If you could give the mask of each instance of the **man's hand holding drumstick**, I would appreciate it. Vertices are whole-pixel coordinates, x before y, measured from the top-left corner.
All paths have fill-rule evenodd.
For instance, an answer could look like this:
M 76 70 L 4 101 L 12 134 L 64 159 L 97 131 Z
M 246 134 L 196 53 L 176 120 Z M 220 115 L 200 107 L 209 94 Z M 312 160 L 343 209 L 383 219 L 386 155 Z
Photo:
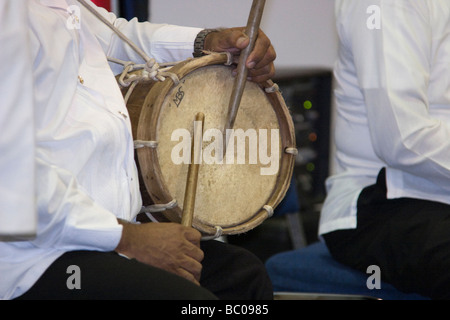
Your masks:
M 256 40 L 254 48 L 247 59 L 246 66 L 248 69 L 250 80 L 259 83 L 272 79 L 275 73 L 274 61 L 276 58 L 276 52 L 269 39 L 263 31 L 259 30 L 258 36 Z M 249 38 L 244 32 L 246 27 L 234 28 L 226 29 L 208 34 L 205 40 L 205 51 L 222 52 L 231 52 L 234 56 L 234 62 L 237 63 L 239 59 L 239 53 L 249 45 Z
M 137 260 L 173 273 L 199 284 L 202 267 L 201 263 L 204 256 L 203 252 L 200 248 L 201 233 L 193 228 L 173 223 L 160 223 L 132 224 L 119 221 L 123 226 L 122 237 L 115 251 Z M 255 45 L 247 60 L 246 64 L 250 80 L 258 83 L 263 82 L 273 77 L 275 72 L 274 63 L 276 53 L 269 39 L 260 29 Z M 239 59 L 239 53 L 249 45 L 249 39 L 244 32 L 246 27 L 237 27 L 210 33 L 205 40 L 205 50 L 217 52 L 229 52 L 234 54 L 236 64 Z
M 200 248 L 201 233 L 195 229 L 175 223 L 153 223 L 133 224 L 119 221 L 123 226 L 122 238 L 115 251 L 128 257 L 152 266 L 160 268 L 185 278 L 199 285 L 199 283 L 202 267 L 201 262 L 204 256 L 203 252 Z

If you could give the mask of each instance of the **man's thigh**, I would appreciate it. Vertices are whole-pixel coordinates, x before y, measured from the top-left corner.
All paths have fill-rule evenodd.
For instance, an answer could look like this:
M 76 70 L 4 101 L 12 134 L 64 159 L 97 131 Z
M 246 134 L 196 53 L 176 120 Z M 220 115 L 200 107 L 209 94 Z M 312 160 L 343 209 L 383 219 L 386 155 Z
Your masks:
M 392 284 L 402 291 L 409 292 L 415 292 L 434 298 L 450 298 L 450 206 L 445 204 L 431 201 L 407 198 L 393 199 L 386 199 L 386 188 L 382 171 L 376 185 L 364 189 L 359 198 L 357 215 L 358 221 L 356 229 L 337 231 L 324 236 L 326 242 L 333 256 L 339 261 L 365 272 L 370 265 L 376 265 L 380 267 L 382 279 Z
M 162 299 L 166 300 L 205 299 L 217 299 L 214 295 L 205 289 L 194 284 L 189 281 L 160 269 L 149 266 L 120 256 L 113 252 L 75 251 L 64 254 L 52 264 L 31 289 L 18 299 L 100 299 L 109 300 L 118 299 L 147 300 Z

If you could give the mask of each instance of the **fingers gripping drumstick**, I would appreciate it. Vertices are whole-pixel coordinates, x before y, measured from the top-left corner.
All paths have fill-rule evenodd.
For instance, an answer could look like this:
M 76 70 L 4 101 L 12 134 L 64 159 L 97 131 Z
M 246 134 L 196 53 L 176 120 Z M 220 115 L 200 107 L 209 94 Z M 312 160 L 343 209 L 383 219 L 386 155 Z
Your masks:
M 258 34 L 266 0 L 253 0 L 253 2 L 248 21 L 245 32 L 250 40 L 249 45 L 242 51 L 237 68 L 237 74 L 230 100 L 227 119 L 225 126 L 224 135 L 225 135 L 227 129 L 233 129 L 234 124 L 241 100 L 248 74 L 248 70 L 246 67 L 246 62 L 255 45 Z
M 197 113 L 194 124 L 194 138 L 192 142 L 191 151 L 191 160 L 189 166 L 186 186 L 184 198 L 183 209 L 181 224 L 188 227 L 192 226 L 195 205 L 195 201 L 198 177 L 199 169 L 201 160 L 202 144 L 204 121 L 205 117 L 203 113 Z

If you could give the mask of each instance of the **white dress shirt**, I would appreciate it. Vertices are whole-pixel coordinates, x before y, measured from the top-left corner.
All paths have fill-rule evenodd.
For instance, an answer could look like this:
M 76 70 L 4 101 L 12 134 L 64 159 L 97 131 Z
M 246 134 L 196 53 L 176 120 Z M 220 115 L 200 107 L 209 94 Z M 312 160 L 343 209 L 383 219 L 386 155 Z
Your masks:
M 2 97 L 0 112 L 0 122 L 2 126 L 0 168 L 0 207 L 2 211 L 0 222 L 24 220 L 20 217 L 37 216 L 35 225 L 36 237 L 28 241 L 0 242 L 0 298 L 7 299 L 16 297 L 28 290 L 53 261 L 66 251 L 79 250 L 111 251 L 116 247 L 121 237 L 122 228 L 116 219 L 133 220 L 142 206 L 134 157 L 134 150 L 128 113 L 111 68 L 105 55 L 142 64 L 140 57 L 110 29 L 74 0 L 33 0 L 23 1 L 3 0 L 0 6 L 1 29 L 0 36 L 0 59 L 4 73 L 1 89 Z M 200 29 L 137 22 L 120 19 L 102 9 L 98 10 L 149 55 L 159 62 L 177 61 L 192 57 L 193 42 Z M 79 27 L 69 27 L 74 25 L 68 9 L 72 4 L 77 6 Z M 5 72 L 6 66 L 12 72 Z
M 339 57 L 335 67 L 336 86 L 335 90 L 336 106 L 335 131 L 336 148 L 335 167 L 336 173 L 327 180 L 328 195 L 324 205 L 320 222 L 319 235 L 338 229 L 355 228 L 357 224 L 356 213 L 356 202 L 362 188 L 375 183 L 377 174 L 382 167 L 386 167 L 387 198 L 409 197 L 432 200 L 449 204 L 450 200 L 450 0 L 417 1 L 403 0 L 337 0 L 336 5 L 337 28 L 340 39 Z
M 22 94 L 26 92 L 33 92 L 33 78 L 29 71 L 32 67 L 31 50 L 29 40 L 29 31 L 22 26 L 27 24 L 28 15 L 26 1 L 2 1 L 0 5 L 0 42 L 2 46 L 0 53 L 0 73 L 9 76 L 3 78 L 0 87 L 0 126 L 1 130 L 0 139 L 0 238 L 27 237 L 34 236 L 36 232 L 37 222 L 34 199 L 34 173 L 35 167 L 34 154 L 35 150 L 34 139 L 34 127 L 32 126 L 34 114 L 34 103 L 32 94 Z M 11 170 L 12 167 L 20 168 L 21 175 L 28 178 L 26 183 L 17 177 L 17 171 Z M 12 63 L 11 57 L 22 63 Z M 15 79 L 15 81 L 7 81 L 7 79 Z M 23 201 L 24 197 L 28 201 Z

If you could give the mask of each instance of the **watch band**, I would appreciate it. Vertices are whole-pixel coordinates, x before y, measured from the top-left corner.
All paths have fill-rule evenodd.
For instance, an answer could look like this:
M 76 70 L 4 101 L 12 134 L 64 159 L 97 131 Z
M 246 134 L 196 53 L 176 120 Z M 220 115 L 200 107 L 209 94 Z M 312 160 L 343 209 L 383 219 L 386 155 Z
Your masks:
M 203 53 L 204 49 L 205 39 L 207 35 L 213 32 L 218 32 L 221 30 L 217 29 L 204 29 L 198 33 L 194 42 L 194 49 L 193 56 L 196 57 L 200 57 L 206 55 Z

